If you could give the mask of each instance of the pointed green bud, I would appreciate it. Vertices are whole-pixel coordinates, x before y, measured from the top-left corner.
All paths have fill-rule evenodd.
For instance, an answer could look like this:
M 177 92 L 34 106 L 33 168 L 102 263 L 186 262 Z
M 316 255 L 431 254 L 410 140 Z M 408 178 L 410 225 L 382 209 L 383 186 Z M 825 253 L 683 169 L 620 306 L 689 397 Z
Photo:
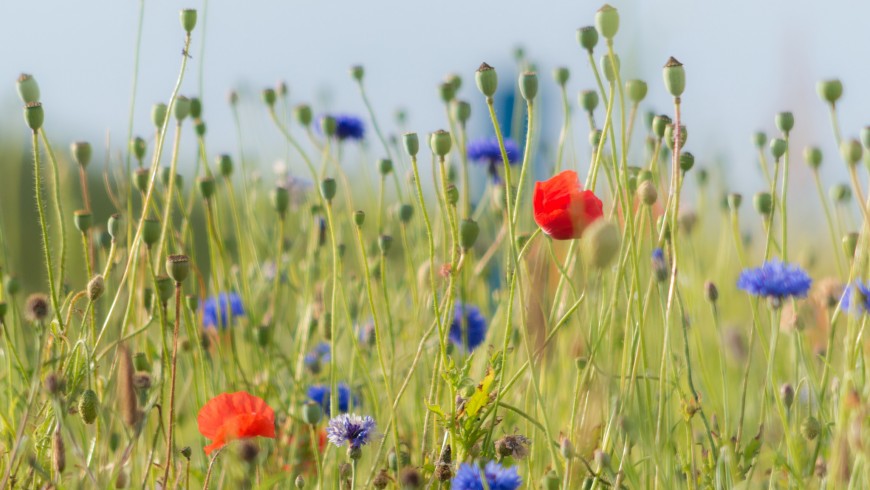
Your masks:
M 591 113 L 597 108 L 599 101 L 598 91 L 592 90 L 584 90 L 580 92 L 578 97 L 580 105 L 586 112 Z
M 842 241 L 843 248 L 846 255 L 849 259 L 854 258 L 857 247 L 859 238 L 859 234 L 856 232 L 850 232 L 843 236 Z
M 90 161 L 92 156 L 92 149 L 90 144 L 85 141 L 71 143 L 71 153 L 75 162 L 83 168 L 86 168 Z
M 275 90 L 272 88 L 267 88 L 262 90 L 261 95 L 263 101 L 267 107 L 272 108 L 276 102 L 277 96 Z
M 686 80 L 685 70 L 683 64 L 678 61 L 674 57 L 670 57 L 666 64 L 664 65 L 663 72 L 664 83 L 667 90 L 673 97 L 680 97 L 685 90 Z
M 326 201 L 331 201 L 335 196 L 337 192 L 337 182 L 332 178 L 326 178 L 321 181 L 320 186 L 320 190 L 321 194 Z
M 190 258 L 186 255 L 177 254 L 175 255 L 169 255 L 167 258 L 166 267 L 167 273 L 171 279 L 175 281 L 178 284 L 183 283 L 188 276 L 190 271 Z
M 604 4 L 596 13 L 595 18 L 595 27 L 599 34 L 604 38 L 610 40 L 616 35 L 619 27 L 619 15 L 617 9 L 608 4 Z
M 498 81 L 496 70 L 491 66 L 484 62 L 480 66 L 477 70 L 475 75 L 475 79 L 478 89 L 488 98 L 493 96 L 497 89 Z
M 144 157 L 147 150 L 147 144 L 145 140 L 138 136 L 131 140 L 130 146 L 130 150 L 138 161 L 142 161 Z
M 18 94 L 24 103 L 27 104 L 33 102 L 38 102 L 40 99 L 40 89 L 34 77 L 29 74 L 22 73 L 18 78 L 16 86 Z
M 519 89 L 522 96 L 528 103 L 534 100 L 538 91 L 538 78 L 536 72 L 527 72 L 520 73 L 518 84 L 519 82 Z
M 273 207 L 282 218 L 286 213 L 289 207 L 290 199 L 289 190 L 285 187 L 279 186 L 272 190 L 270 198 Z
M 197 185 L 199 189 L 200 193 L 204 199 L 208 200 L 213 196 L 216 189 L 215 180 L 211 177 L 206 176 L 197 178 Z
M 807 163 L 813 170 L 817 170 L 820 166 L 823 159 L 823 155 L 821 149 L 813 146 L 809 146 L 804 149 L 804 158 Z
M 436 155 L 440 157 L 444 157 L 450 152 L 452 144 L 452 139 L 450 133 L 444 130 L 439 130 L 430 134 L 429 143 L 431 151 Z
M 669 126 L 673 123 L 670 117 L 666 115 L 658 115 L 653 118 L 652 125 L 652 132 L 660 139 L 664 138 L 668 126 Z
M 638 104 L 646 97 L 648 90 L 647 83 L 642 80 L 636 79 L 628 80 L 625 84 L 625 90 L 627 93 L 629 98 L 634 104 Z
M 299 124 L 304 127 L 308 127 L 311 123 L 313 119 L 313 115 L 311 107 L 305 104 L 298 104 L 294 109 L 294 117 Z
M 180 13 L 181 24 L 186 33 L 190 34 L 196 26 L 197 20 L 197 11 L 194 9 L 183 9 Z
M 438 89 L 440 99 L 444 102 L 448 103 L 455 98 L 455 87 L 449 82 L 446 81 L 439 84 Z
M 378 165 L 379 171 L 382 176 L 385 176 L 389 174 L 393 171 L 393 165 L 392 160 L 388 159 L 378 159 Z
M 771 194 L 768 192 L 758 192 L 753 198 L 753 204 L 757 212 L 761 215 L 766 217 L 770 215 L 772 211 L 773 205 L 773 200 Z
M 733 212 L 737 212 L 742 202 L 742 195 L 738 193 L 729 193 L 727 196 L 727 202 L 729 209 Z
M 780 388 L 781 399 L 787 410 L 792 406 L 794 399 L 795 394 L 792 385 L 788 383 L 784 383 Z
M 680 167 L 683 172 L 687 172 L 693 168 L 695 161 L 693 154 L 689 152 L 681 152 L 679 162 Z
M 149 184 L 150 176 L 150 172 L 148 168 L 137 168 L 133 173 L 133 178 L 134 184 L 137 190 L 144 194 L 147 190 Z
M 110 215 L 107 224 L 107 228 L 108 232 L 114 241 L 117 241 L 123 232 L 123 219 L 121 215 L 117 213 Z
M 778 113 L 775 117 L 775 125 L 781 132 L 787 136 L 794 126 L 794 118 L 793 113 L 786 111 Z
M 337 130 L 337 121 L 333 116 L 327 115 L 321 118 L 320 122 L 321 126 L 321 130 L 324 135 L 331 137 L 335 135 Z
M 577 30 L 577 40 L 580 45 L 584 49 L 591 55 L 598 42 L 599 38 L 598 32 L 594 26 L 586 26 Z
M 821 98 L 830 104 L 835 104 L 841 97 L 843 93 L 843 87 L 842 82 L 838 79 L 819 81 L 817 84 L 817 92 Z
M 460 225 L 460 246 L 462 250 L 466 251 L 472 248 L 477 240 L 480 232 L 480 227 L 473 219 L 463 219 Z
M 27 125 L 33 132 L 37 132 L 42 127 L 44 120 L 44 110 L 40 102 L 28 102 L 24 109 L 24 118 Z
M 364 79 L 365 71 L 363 65 L 355 65 L 350 68 L 350 73 L 352 77 L 355 81 L 360 82 Z
M 306 483 L 304 478 L 301 474 L 296 477 L 296 478 L 294 482 L 295 488 L 299 490 L 301 490 L 305 488 L 305 483 Z
M 233 162 L 231 156 L 227 154 L 222 154 L 217 157 L 217 166 L 219 171 L 222 176 L 228 178 L 232 175 L 233 171 Z
M 848 204 L 852 198 L 851 188 L 846 184 L 839 183 L 832 186 L 829 191 L 829 195 L 831 200 L 839 204 Z
M 451 114 L 453 118 L 457 120 L 460 124 L 464 126 L 469 119 L 471 114 L 471 106 L 468 102 L 460 100 L 453 100 L 451 103 Z
M 96 419 L 98 411 L 98 407 L 99 401 L 96 392 L 90 389 L 86 389 L 82 394 L 79 400 L 78 409 L 80 415 L 85 424 L 91 425 Z
M 601 70 L 604 74 L 607 81 L 611 83 L 615 82 L 620 71 L 621 64 L 619 56 L 614 53 L 612 59 L 609 54 L 602 55 L 600 62 Z
M 568 81 L 570 77 L 570 71 L 568 67 L 561 66 L 557 67 L 553 70 L 553 77 L 558 85 L 564 88 Z
M 85 210 L 75 210 L 74 213 L 74 223 L 77 230 L 84 234 L 90 229 L 93 223 L 93 216 L 89 211 Z
M 861 160 L 863 149 L 861 145 L 857 140 L 851 139 L 841 141 L 840 150 L 841 156 L 846 163 L 851 166 L 856 164 Z
M 165 122 L 167 114 L 168 109 L 165 103 L 157 103 L 152 106 L 151 115 L 152 122 L 158 130 L 162 127 Z
M 419 150 L 419 145 L 418 134 L 411 132 L 413 133 L 405 133 L 403 136 L 403 145 L 407 153 L 411 157 L 416 157 Z

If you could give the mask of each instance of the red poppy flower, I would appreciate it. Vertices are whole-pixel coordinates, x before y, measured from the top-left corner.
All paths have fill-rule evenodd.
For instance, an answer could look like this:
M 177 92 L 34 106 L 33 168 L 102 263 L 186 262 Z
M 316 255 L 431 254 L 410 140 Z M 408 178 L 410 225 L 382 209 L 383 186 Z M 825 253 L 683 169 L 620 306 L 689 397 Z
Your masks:
M 596 197 L 592 191 L 582 190 L 576 171 L 566 170 L 546 181 L 542 182 L 536 182 L 533 197 L 534 218 L 536 222 L 546 234 L 557 240 L 563 240 L 580 238 L 586 227 L 597 219 L 603 216 L 603 206 L 601 200 Z
M 230 440 L 260 436 L 270 438 L 275 438 L 274 411 L 260 398 L 245 392 L 221 394 L 207 402 L 199 412 L 197 420 L 200 433 L 205 437 L 212 440 L 212 443 L 204 448 L 206 454 L 222 447 Z

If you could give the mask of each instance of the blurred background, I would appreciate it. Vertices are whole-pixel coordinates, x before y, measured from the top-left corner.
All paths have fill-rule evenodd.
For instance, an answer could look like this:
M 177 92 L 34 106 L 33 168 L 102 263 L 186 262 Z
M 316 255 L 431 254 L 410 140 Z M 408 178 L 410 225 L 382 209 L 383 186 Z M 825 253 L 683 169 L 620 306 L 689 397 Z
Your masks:
M 260 90 L 286 80 L 291 104 L 311 103 L 317 113 L 332 111 L 359 114 L 369 123 L 360 95 L 347 69 L 357 63 L 366 67 L 365 84 L 381 124 L 389 135 L 397 133 L 396 110 L 407 112 L 407 128 L 424 134 L 447 125 L 437 87 L 447 74 L 457 73 L 465 80 L 458 97 L 474 103 L 470 137 L 490 136 L 491 128 L 472 78 L 482 60 L 499 70 L 502 107 L 509 107 L 516 76 L 515 51 L 520 47 L 540 75 L 541 160 L 557 140 L 562 116 L 557 87 L 551 76 L 553 68 L 566 65 L 572 71 L 568 87 L 574 111 L 569 160 L 582 173 L 589 167 L 588 125 L 577 105 L 577 92 L 595 87 L 594 79 L 575 37 L 577 28 L 592 24 L 599 3 L 557 0 L 537 2 L 522 0 L 442 0 L 436 4 L 393 0 L 350 1 L 249 0 L 242 2 L 192 0 L 145 2 L 140 66 L 132 132 L 153 141 L 150 107 L 168 100 L 177 77 L 184 38 L 177 14 L 182 7 L 200 10 L 182 94 L 202 98 L 211 154 L 237 153 L 239 144 L 227 98 L 229 90 L 239 91 L 245 156 L 268 177 L 275 162 L 291 155 L 260 102 Z M 754 194 L 763 184 L 751 135 L 759 129 L 775 135 L 774 114 L 790 109 L 797 120 L 792 136 L 791 202 L 811 219 L 821 218 L 811 177 L 800 155 L 804 145 L 820 145 L 826 155 L 821 174 L 827 186 L 848 179 L 834 144 L 827 109 L 816 94 L 816 81 L 837 77 L 846 87 L 839 108 L 843 137 L 855 137 L 870 120 L 870 70 L 867 65 L 870 31 L 865 28 L 870 4 L 856 1 L 735 0 L 720 2 L 618 0 L 611 3 L 621 11 L 621 27 L 614 44 L 622 60 L 622 79 L 643 78 L 651 87 L 643 109 L 671 115 L 672 108 L 661 81 L 661 67 L 672 54 L 686 65 L 688 84 L 683 100 L 683 120 L 691 133 L 686 149 L 695 155 L 699 165 L 715 168 L 716 188 Z M 97 179 L 107 164 L 118 163 L 126 146 L 140 1 L 94 0 L 83 2 L 31 0 L 0 2 L 0 157 L 5 179 L 0 184 L 0 214 L 12 252 L 38 253 L 36 229 L 26 223 L 34 217 L 29 142 L 14 84 L 19 73 L 32 73 L 41 86 L 47 129 L 61 157 L 68 160 L 68 142 L 88 139 L 96 148 L 91 177 Z M 182 146 L 182 168 L 192 169 L 195 152 L 191 130 Z M 370 132 L 367 155 L 380 158 L 381 146 Z M 290 172 L 302 172 L 302 164 L 290 159 Z M 636 138 L 636 158 L 642 158 L 642 138 Z

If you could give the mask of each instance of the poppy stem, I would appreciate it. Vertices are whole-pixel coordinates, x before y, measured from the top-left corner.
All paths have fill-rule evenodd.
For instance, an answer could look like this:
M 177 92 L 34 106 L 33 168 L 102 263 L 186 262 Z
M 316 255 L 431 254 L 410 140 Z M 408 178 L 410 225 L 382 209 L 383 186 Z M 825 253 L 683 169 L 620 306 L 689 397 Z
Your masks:
M 176 282 L 175 293 L 175 317 L 173 337 L 173 346 L 171 363 L 170 396 L 169 401 L 168 426 L 169 428 L 168 433 L 163 484 L 164 488 L 168 488 L 168 482 L 172 459 L 172 449 L 174 426 L 174 413 L 176 372 L 177 362 L 178 338 L 181 314 L 181 290 L 182 286 L 180 282 Z

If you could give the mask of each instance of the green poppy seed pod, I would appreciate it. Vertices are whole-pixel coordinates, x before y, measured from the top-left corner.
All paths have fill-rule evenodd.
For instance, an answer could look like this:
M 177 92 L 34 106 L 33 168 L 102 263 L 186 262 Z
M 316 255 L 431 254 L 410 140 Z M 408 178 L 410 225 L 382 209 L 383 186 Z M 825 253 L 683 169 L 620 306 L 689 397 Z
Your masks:
M 784 111 L 776 114 L 775 119 L 775 125 L 783 134 L 788 135 L 794 126 L 794 118 L 793 113 L 788 111 Z
M 405 149 L 407 154 L 411 157 L 416 157 L 419 150 L 419 144 L 418 135 L 415 133 L 405 133 L 403 136 L 403 145 Z
M 652 131 L 656 136 L 657 138 L 662 139 L 665 135 L 668 126 L 672 124 L 672 121 L 670 117 L 666 115 L 658 115 L 654 117 L 652 123 Z
M 137 160 L 141 161 L 144 157 L 147 150 L 147 144 L 145 140 L 138 136 L 131 140 L 130 146 L 130 150 L 133 154 Z
M 260 325 L 257 329 L 256 333 L 257 343 L 260 347 L 267 347 L 271 342 L 273 336 L 272 329 L 271 325 Z
M 496 71 L 493 67 L 484 62 L 480 65 L 475 74 L 475 79 L 478 89 L 488 98 L 493 96 L 496 91 L 498 83 L 498 79 Z
M 758 131 L 753 134 L 752 140 L 755 147 L 760 150 L 764 147 L 767 142 L 767 138 L 766 134 L 762 131 Z
M 33 132 L 37 132 L 42 127 L 44 120 L 44 110 L 40 102 L 29 102 L 25 105 L 24 112 L 24 118 L 27 125 Z
M 117 213 L 110 215 L 107 224 L 107 229 L 109 234 L 113 241 L 117 241 L 123 232 L 123 219 L 121 215 Z
M 704 285 L 704 293 L 705 297 L 709 302 L 714 303 L 718 300 L 719 296 L 718 288 L 716 286 L 712 281 L 706 281 Z
M 559 490 L 561 487 L 561 481 L 558 475 L 554 470 L 550 470 L 542 477 L 541 484 L 541 488 L 544 490 Z
M 553 77 L 557 84 L 563 87 L 566 85 L 570 77 L 570 72 L 569 68 L 562 66 L 556 67 L 553 71 Z
M 198 119 L 201 118 L 202 112 L 202 104 L 201 100 L 197 97 L 190 97 L 189 100 L 189 116 L 194 119 Z
M 84 169 L 90 162 L 92 155 L 92 149 L 90 144 L 85 141 L 80 141 L 71 143 L 71 153 L 75 162 Z
M 451 114 L 453 118 L 457 120 L 460 124 L 464 126 L 469 119 L 471 115 L 471 105 L 467 101 L 457 100 L 453 100 L 451 103 Z
M 840 183 L 842 184 L 836 184 L 831 187 L 829 191 L 830 198 L 835 202 L 839 204 L 847 204 L 851 199 L 851 189 L 848 185 Z
M 583 256 L 588 265 L 600 269 L 605 268 L 615 258 L 619 251 L 621 241 L 619 227 L 611 221 L 601 218 L 591 223 L 584 232 L 584 238 L 581 243 L 583 251 Z
M 83 234 L 87 232 L 91 227 L 93 223 L 93 216 L 89 211 L 85 210 L 75 210 L 74 213 L 74 223 L 76 228 Z
M 848 258 L 854 257 L 857 248 L 859 236 L 858 232 L 850 232 L 845 235 L 842 239 L 842 243 L 845 253 Z
M 220 172 L 222 176 L 228 178 L 232 175 L 233 171 L 233 162 L 231 156 L 227 154 L 222 154 L 217 157 L 217 165 Z
M 386 256 L 389 252 L 392 246 L 393 238 L 389 235 L 380 235 L 378 239 L 378 247 L 382 255 Z
M 590 54 L 592 53 L 598 42 L 599 38 L 598 32 L 594 26 L 586 26 L 578 29 L 576 35 L 578 43 Z
M 687 172 L 693 168 L 695 161 L 693 154 L 689 152 L 681 152 L 679 162 L 680 167 L 683 172 Z
M 321 126 L 321 130 L 324 135 L 331 137 L 335 135 L 337 130 L 337 120 L 332 116 L 326 115 L 321 118 L 320 122 Z
M 640 169 L 637 173 L 637 182 L 640 183 L 647 181 L 652 181 L 653 176 L 651 171 L 647 169 Z
M 393 165 L 392 160 L 388 159 L 379 159 L 378 164 L 379 171 L 381 175 L 385 176 L 389 174 L 393 171 Z
M 194 9 L 183 9 L 180 13 L 181 24 L 186 33 L 190 34 L 196 26 L 197 18 L 197 11 Z
M 165 304 L 173 297 L 174 289 L 174 283 L 173 279 L 168 276 L 162 274 L 156 277 L 156 287 L 159 300 L 160 298 L 161 303 Z
M 780 393 L 783 403 L 788 411 L 792 405 L 794 400 L 795 393 L 794 389 L 790 383 L 783 383 L 780 388 Z
M 32 102 L 36 102 L 40 100 L 40 90 L 38 84 L 33 76 L 29 74 L 22 73 L 18 78 L 16 86 L 18 94 L 24 103 L 27 104 Z
M 158 220 L 149 218 L 150 219 L 145 219 L 142 225 L 142 239 L 146 245 L 149 247 L 156 243 L 160 235 L 160 224 Z
M 302 419 L 306 424 L 311 425 L 317 425 L 321 421 L 323 414 L 322 408 L 320 404 L 309 401 L 303 405 L 302 410 Z
M 211 177 L 206 176 L 197 178 L 197 185 L 199 189 L 200 193 L 205 200 L 210 199 L 213 195 L 216 189 L 215 180 Z
M 457 188 L 454 184 L 449 184 L 447 187 L 445 196 L 446 200 L 449 205 L 454 206 L 458 203 L 459 197 L 459 192 Z
M 180 450 L 180 453 L 185 459 L 190 460 L 191 454 L 192 456 L 192 451 L 190 447 L 186 446 Z
M 326 178 L 321 181 L 320 186 L 320 190 L 321 194 L 325 200 L 330 201 L 335 197 L 337 190 L 337 182 L 332 178 Z
M 440 83 L 438 87 L 438 91 L 440 99 L 444 102 L 448 103 L 455 98 L 455 87 L 449 82 L 445 81 Z
M 759 192 L 754 195 L 753 200 L 753 204 L 757 212 L 761 215 L 766 217 L 770 215 L 772 211 L 773 205 L 773 200 L 771 194 L 768 192 Z
M 603 134 L 602 130 L 598 129 L 594 129 L 590 131 L 588 138 L 591 147 L 596 149 L 599 145 Z
M 165 103 L 157 103 L 152 106 L 151 115 L 152 122 L 156 128 L 161 129 L 166 119 L 168 109 Z
M 726 198 L 729 209 L 733 212 L 737 212 L 742 202 L 742 195 L 738 193 L 729 193 Z
M 431 151 L 436 155 L 440 157 L 444 157 L 450 152 L 452 144 L 452 139 L 450 133 L 444 130 L 439 130 L 430 134 L 429 143 Z
M 631 101 L 636 104 L 640 103 L 646 96 L 648 92 L 648 84 L 642 80 L 636 79 L 632 80 L 628 80 L 625 84 L 625 89 Z
M 355 65 L 350 68 L 350 73 L 352 77 L 355 81 L 360 82 L 363 80 L 365 73 L 364 67 L 361 65 Z
M 200 119 L 194 120 L 194 127 L 195 133 L 199 139 L 200 138 L 204 137 L 207 131 L 207 126 L 205 122 Z
M 835 104 L 841 97 L 843 93 L 843 87 L 842 82 L 838 79 L 819 81 L 817 84 L 817 92 L 821 98 L 830 104 Z
M 87 389 L 82 394 L 79 400 L 78 409 L 80 415 L 85 424 L 91 424 L 96 420 L 99 402 L 97 394 L 92 389 Z
M 637 189 L 637 196 L 643 204 L 649 206 L 653 205 L 657 201 L 658 195 L 657 190 L 654 184 L 650 180 L 646 180 L 641 182 Z
M 599 97 L 597 91 L 591 90 L 584 90 L 579 93 L 578 99 L 581 106 L 586 112 L 591 113 L 597 108 L 599 101 Z
M 674 130 L 673 124 L 668 124 L 665 129 L 665 133 L 664 138 L 666 143 L 669 148 L 673 150 L 676 136 Z M 680 146 L 682 149 L 685 145 L 688 137 L 687 129 L 684 125 L 680 125 Z
M 167 274 L 178 284 L 183 283 L 188 276 L 190 271 L 190 258 L 186 255 L 177 254 L 167 256 L 166 266 Z
M 536 73 L 527 71 L 528 72 L 521 73 L 518 80 L 520 93 L 527 102 L 530 102 L 534 100 L 538 91 L 538 78 Z
M 414 212 L 414 207 L 409 204 L 402 204 L 399 208 L 398 215 L 399 219 L 402 223 L 407 224 L 412 219 Z
M 4 285 L 7 293 L 11 296 L 15 296 L 19 293 L 21 289 L 20 280 L 15 276 L 7 276 L 6 280 L 4 281 Z
M 802 435 L 809 440 L 813 440 L 818 437 L 820 433 L 822 428 L 820 422 L 816 418 L 812 416 L 808 416 L 801 424 L 800 430 Z
M 811 146 L 805 148 L 803 154 L 804 158 L 807 163 L 813 170 L 817 170 L 820 166 L 823 159 L 823 155 L 821 149 L 817 147 Z
M 294 484 L 296 489 L 300 490 L 304 489 L 305 485 L 305 480 L 304 478 L 301 474 L 296 477 Z
M 670 57 L 663 69 L 663 76 L 666 89 L 673 97 L 680 97 L 685 90 L 686 80 L 685 70 L 683 64 L 673 57 Z
M 199 297 L 195 295 L 186 295 L 185 302 L 188 308 L 192 311 L 197 311 L 199 304 Z
M 354 222 L 357 227 L 361 227 L 364 225 L 366 216 L 365 212 L 361 210 L 356 210 L 353 215 Z
M 607 81 L 612 83 L 615 82 L 620 71 L 621 64 L 619 56 L 614 53 L 612 59 L 609 54 L 603 54 L 600 60 L 601 70 L 604 74 Z
M 88 297 L 91 302 L 96 301 L 100 297 L 101 297 L 105 289 L 105 284 L 104 275 L 98 274 L 89 281 L 87 285 L 87 289 Z
M 278 186 L 272 190 L 270 198 L 273 207 L 279 215 L 283 217 L 286 213 L 289 207 L 290 201 L 290 194 L 288 189 L 283 186 Z
M 611 40 L 617 33 L 619 26 L 619 15 L 617 9 L 608 4 L 604 4 L 596 13 L 595 18 L 595 26 L 598 33 L 606 39 Z
M 464 250 L 468 250 L 473 247 L 480 233 L 480 228 L 477 222 L 471 219 L 463 219 L 460 225 L 460 247 Z
M 857 164 L 861 159 L 863 151 L 861 144 L 856 139 L 848 139 L 842 141 L 840 145 L 840 150 L 841 156 L 846 163 L 851 166 Z
M 269 108 L 273 107 L 276 101 L 277 97 L 275 90 L 272 88 L 266 88 L 262 90 L 261 95 L 263 101 Z
M 313 114 L 312 110 L 310 106 L 305 104 L 300 104 L 294 107 L 294 116 L 297 122 L 304 127 L 308 127 L 311 123 L 313 118 Z

